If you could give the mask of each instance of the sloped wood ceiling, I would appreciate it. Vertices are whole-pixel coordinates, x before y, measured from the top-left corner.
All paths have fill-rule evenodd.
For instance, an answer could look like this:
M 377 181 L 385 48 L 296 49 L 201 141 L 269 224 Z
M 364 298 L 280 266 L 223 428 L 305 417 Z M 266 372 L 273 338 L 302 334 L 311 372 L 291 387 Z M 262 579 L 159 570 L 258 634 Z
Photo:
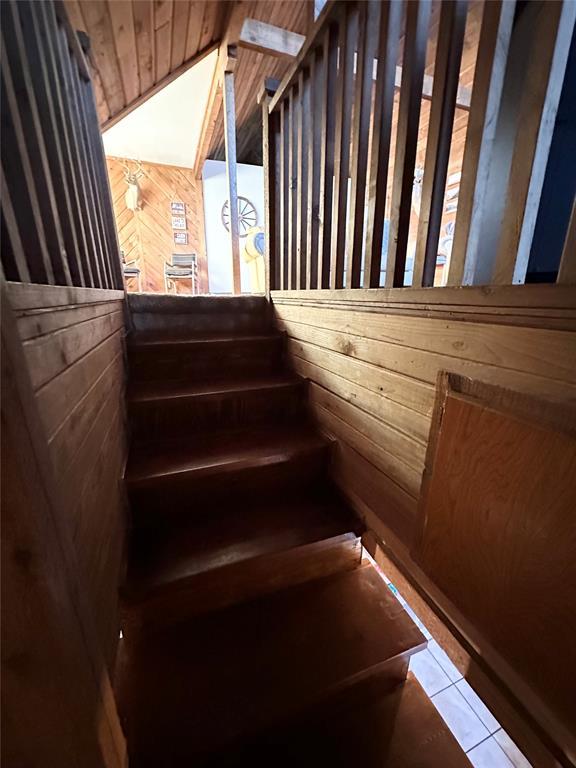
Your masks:
M 92 70 L 99 117 L 102 128 L 171 74 L 176 74 L 220 41 L 224 34 L 234 3 L 221 0 L 64 0 L 73 29 L 84 31 L 90 37 Z M 290 61 L 239 48 L 236 75 L 236 93 L 238 161 L 261 163 L 261 114 L 256 102 L 256 95 L 265 77 L 281 78 L 290 65 Z M 305 35 L 313 23 L 313 0 L 256 0 L 243 3 L 248 17 L 271 23 Z M 223 120 L 220 113 L 207 157 L 223 158 Z
M 90 38 L 94 85 L 100 122 L 102 126 L 172 73 L 208 50 L 220 40 L 226 25 L 232 3 L 219 0 L 196 1 L 186 0 L 64 0 L 72 27 L 87 33 Z

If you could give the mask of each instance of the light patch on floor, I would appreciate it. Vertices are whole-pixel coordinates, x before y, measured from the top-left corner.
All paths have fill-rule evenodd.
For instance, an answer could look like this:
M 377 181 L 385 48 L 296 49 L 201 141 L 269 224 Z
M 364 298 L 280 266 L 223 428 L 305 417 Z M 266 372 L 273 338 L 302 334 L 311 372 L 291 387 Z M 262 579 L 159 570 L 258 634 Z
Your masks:
M 389 588 L 429 641 L 428 648 L 411 657 L 410 670 L 415 676 L 475 768 L 532 768 L 530 764 L 478 695 L 467 682 L 420 619 L 373 559 L 368 558 L 382 576 Z

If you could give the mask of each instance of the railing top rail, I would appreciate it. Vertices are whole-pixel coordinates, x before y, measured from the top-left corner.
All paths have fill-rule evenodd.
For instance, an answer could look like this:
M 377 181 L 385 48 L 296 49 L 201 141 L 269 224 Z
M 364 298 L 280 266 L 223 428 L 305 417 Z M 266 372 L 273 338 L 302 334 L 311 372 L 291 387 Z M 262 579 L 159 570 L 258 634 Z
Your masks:
M 320 40 L 321 35 L 328 21 L 335 18 L 340 12 L 345 3 L 340 0 L 327 0 L 305 41 L 299 53 L 291 67 L 283 78 L 277 91 L 271 100 L 269 106 L 269 113 L 272 113 L 277 106 L 284 97 L 293 83 L 297 80 L 299 72 L 305 59 L 310 51 Z

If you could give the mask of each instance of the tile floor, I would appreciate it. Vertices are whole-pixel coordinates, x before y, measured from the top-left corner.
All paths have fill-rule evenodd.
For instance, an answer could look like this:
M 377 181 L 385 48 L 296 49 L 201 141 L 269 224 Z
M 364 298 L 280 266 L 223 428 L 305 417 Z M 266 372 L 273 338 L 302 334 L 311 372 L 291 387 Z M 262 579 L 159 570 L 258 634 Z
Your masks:
M 390 589 L 429 641 L 427 649 L 413 656 L 410 663 L 410 669 L 426 692 L 475 768 L 532 768 L 530 764 L 475 692 L 452 663 L 446 654 L 398 591 L 386 576 L 382 574 Z

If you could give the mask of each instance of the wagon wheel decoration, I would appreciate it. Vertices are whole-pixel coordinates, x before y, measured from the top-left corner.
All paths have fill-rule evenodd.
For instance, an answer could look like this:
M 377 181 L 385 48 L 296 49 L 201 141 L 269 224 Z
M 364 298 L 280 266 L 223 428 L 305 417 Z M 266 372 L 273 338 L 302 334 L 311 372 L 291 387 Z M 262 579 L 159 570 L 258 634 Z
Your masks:
M 249 200 L 240 196 L 238 198 L 238 225 L 239 237 L 245 237 L 250 229 L 258 224 L 258 216 L 255 207 Z M 229 200 L 226 200 L 222 208 L 221 216 L 223 225 L 228 232 L 230 231 L 230 217 Z

